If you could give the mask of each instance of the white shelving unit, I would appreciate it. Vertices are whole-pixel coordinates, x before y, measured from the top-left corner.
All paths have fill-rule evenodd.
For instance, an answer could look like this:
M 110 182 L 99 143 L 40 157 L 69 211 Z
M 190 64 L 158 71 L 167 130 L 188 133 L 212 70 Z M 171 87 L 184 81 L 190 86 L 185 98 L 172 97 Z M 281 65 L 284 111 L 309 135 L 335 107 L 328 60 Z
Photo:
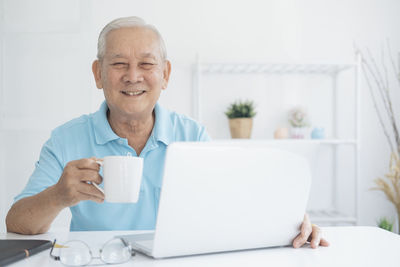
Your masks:
M 342 224 L 350 224 L 357 225 L 359 220 L 359 194 L 360 142 L 360 83 L 361 57 L 357 53 L 355 62 L 351 64 L 282 64 L 222 63 L 201 63 L 198 56 L 194 67 L 193 78 L 193 112 L 194 116 L 197 120 L 202 121 L 202 115 L 201 104 L 203 100 L 201 92 L 202 89 L 201 84 L 202 76 L 209 74 L 226 74 L 239 75 L 244 74 L 267 75 L 290 75 L 294 74 L 307 75 L 313 74 L 324 75 L 332 80 L 333 93 L 333 135 L 332 139 L 324 139 L 320 140 L 312 139 L 302 139 L 304 140 L 292 139 L 277 140 L 271 139 L 267 141 L 278 144 L 295 144 L 326 145 L 333 147 L 333 173 L 332 194 L 333 198 L 331 208 L 322 210 L 309 210 L 308 212 L 313 222 L 329 225 Z M 338 147 L 344 145 L 354 147 L 354 204 L 355 209 L 353 214 L 349 215 L 338 212 L 337 205 L 338 192 L 337 187 Z M 342 139 L 338 137 L 337 127 L 339 124 L 337 113 L 338 108 L 337 97 L 337 77 L 339 73 L 348 70 L 354 70 L 354 85 L 350 86 L 354 89 L 354 120 L 355 122 L 354 137 L 350 139 Z

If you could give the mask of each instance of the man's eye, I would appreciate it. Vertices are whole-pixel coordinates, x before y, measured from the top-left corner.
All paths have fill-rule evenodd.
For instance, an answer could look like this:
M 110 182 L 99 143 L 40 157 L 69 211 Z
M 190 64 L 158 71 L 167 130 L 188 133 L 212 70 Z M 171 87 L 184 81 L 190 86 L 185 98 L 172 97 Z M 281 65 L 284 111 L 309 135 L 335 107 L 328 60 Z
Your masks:
M 141 65 L 139 66 L 141 66 L 145 69 L 149 69 L 153 67 L 155 64 L 150 62 L 143 62 L 139 64 Z
M 127 64 L 123 62 L 115 62 L 117 63 L 112 63 L 113 66 L 124 66 Z

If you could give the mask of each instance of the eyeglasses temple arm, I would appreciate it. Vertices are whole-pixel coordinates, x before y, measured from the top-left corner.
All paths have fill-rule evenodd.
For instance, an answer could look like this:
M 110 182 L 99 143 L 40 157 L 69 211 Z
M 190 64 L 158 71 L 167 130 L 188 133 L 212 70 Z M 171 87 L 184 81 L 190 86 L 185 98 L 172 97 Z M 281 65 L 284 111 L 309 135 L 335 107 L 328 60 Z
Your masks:
M 53 249 L 56 243 L 56 239 L 54 239 L 53 244 L 50 251 L 50 257 L 57 261 L 61 260 L 60 259 L 60 257 L 58 256 L 52 255 Z
M 131 251 L 131 256 L 135 256 L 136 254 L 136 253 L 129 243 L 126 242 L 123 238 L 119 238 L 125 246 L 129 247 Z

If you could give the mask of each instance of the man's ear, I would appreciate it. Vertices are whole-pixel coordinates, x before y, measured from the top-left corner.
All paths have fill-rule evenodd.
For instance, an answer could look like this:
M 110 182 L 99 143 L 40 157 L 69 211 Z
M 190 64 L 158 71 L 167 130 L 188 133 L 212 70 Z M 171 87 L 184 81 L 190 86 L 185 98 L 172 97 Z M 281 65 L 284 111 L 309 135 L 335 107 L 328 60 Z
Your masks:
M 95 60 L 92 65 L 92 70 L 96 84 L 96 86 L 98 89 L 102 89 L 103 87 L 101 77 L 101 62 L 100 64 L 99 60 Z
M 165 63 L 163 73 L 163 83 L 162 88 L 164 91 L 167 87 L 171 71 L 171 65 L 170 61 L 166 60 Z

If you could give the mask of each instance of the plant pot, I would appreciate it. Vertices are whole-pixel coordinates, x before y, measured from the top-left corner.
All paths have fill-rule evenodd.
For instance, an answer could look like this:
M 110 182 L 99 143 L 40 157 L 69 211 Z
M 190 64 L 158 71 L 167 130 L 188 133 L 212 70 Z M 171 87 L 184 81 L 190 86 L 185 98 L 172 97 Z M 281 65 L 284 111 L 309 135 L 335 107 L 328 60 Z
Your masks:
M 274 139 L 285 139 L 289 137 L 289 129 L 285 127 L 280 127 L 276 129 L 274 133 Z
M 229 124 L 231 136 L 233 138 L 250 138 L 252 129 L 253 119 L 251 118 L 235 118 L 233 119 L 229 119 Z

